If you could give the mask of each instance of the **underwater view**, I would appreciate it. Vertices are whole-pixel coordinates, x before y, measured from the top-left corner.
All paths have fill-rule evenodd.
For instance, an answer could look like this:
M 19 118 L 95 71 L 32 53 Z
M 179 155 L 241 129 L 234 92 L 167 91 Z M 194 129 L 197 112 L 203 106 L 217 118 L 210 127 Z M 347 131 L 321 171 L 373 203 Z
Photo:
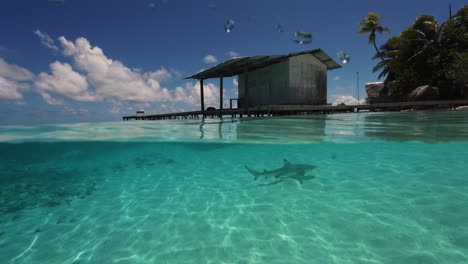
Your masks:
M 152 122 L 87 123 L 70 125 L 0 126 L 0 256 L 1 263 L 66 263 L 73 264 L 96 263 L 468 263 L 468 174 L 468 111 L 429 111 L 298 116 L 262 118 L 186 120 L 171 120 Z
M 247 0 L 227 1 L 215 0 L 25 0 L 0 2 L 0 264 L 336 264 L 468 264 L 468 1 L 414 0 L 373 1 Z

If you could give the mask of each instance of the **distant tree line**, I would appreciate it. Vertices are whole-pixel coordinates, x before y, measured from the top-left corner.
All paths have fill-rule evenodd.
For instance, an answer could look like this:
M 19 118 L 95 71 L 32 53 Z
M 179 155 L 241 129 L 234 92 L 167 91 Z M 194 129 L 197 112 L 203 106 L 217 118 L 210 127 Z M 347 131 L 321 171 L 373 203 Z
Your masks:
M 464 6 L 445 22 L 439 24 L 432 15 L 424 14 L 418 17 L 412 25 L 396 36 L 389 38 L 387 42 L 378 48 L 375 41 L 376 33 L 388 32 L 388 29 L 380 25 L 380 17 L 375 13 L 371 12 L 360 23 L 361 27 L 359 33 L 364 34 L 369 33 L 369 42 L 374 44 L 376 53 L 373 59 L 379 59 L 372 72 L 379 72 L 379 79 L 385 77 L 385 85 L 393 96 L 400 97 L 407 94 L 419 86 L 426 85 L 439 87 L 440 99 L 456 99 L 466 97 L 468 81 L 468 6 Z

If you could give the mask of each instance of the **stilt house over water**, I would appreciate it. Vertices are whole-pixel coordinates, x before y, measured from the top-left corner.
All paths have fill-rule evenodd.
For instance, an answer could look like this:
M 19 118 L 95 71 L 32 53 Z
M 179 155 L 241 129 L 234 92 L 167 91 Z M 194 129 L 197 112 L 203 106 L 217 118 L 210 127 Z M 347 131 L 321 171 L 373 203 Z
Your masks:
M 238 75 L 238 92 L 239 98 L 237 98 L 238 108 L 245 108 L 266 105 L 317 105 L 326 104 L 327 100 L 327 71 L 342 67 L 321 49 L 315 49 L 306 51 L 280 55 L 238 57 L 232 58 L 210 68 L 188 77 L 186 79 L 196 79 L 200 80 L 201 90 L 201 107 L 202 113 L 205 109 L 204 103 L 203 82 L 205 79 L 220 78 L 220 109 L 222 109 L 223 103 L 223 77 L 229 77 Z

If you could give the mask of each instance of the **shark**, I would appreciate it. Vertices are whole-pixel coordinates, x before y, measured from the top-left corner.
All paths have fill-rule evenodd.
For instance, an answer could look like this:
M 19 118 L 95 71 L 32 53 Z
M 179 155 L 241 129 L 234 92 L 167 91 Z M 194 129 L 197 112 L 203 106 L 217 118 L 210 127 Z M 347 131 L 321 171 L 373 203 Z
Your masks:
M 317 167 L 307 164 L 294 164 L 289 161 L 285 159 L 283 160 L 284 164 L 283 167 L 275 169 L 269 171 L 265 169 L 263 172 L 259 172 L 252 169 L 247 166 L 245 166 L 249 173 L 253 175 L 255 180 L 262 176 L 266 179 L 274 177 L 275 179 L 279 179 L 279 181 L 283 181 L 285 179 L 289 178 L 294 179 L 298 181 L 302 184 L 305 177 L 306 179 L 305 173 Z

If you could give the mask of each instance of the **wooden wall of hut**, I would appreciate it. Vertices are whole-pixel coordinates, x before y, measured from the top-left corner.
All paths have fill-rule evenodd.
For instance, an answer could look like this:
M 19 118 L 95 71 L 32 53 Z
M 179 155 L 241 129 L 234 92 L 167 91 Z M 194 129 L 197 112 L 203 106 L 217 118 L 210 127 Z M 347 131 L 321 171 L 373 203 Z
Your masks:
M 307 104 L 312 105 L 326 104 L 327 100 L 327 67 L 312 55 L 308 54 L 292 57 L 285 61 L 273 64 L 269 66 L 247 73 L 247 78 L 245 73 L 239 75 L 238 79 L 239 87 L 239 97 L 241 102 L 245 102 L 246 95 L 245 80 L 248 80 L 248 100 L 249 107 L 264 105 L 303 105 Z

